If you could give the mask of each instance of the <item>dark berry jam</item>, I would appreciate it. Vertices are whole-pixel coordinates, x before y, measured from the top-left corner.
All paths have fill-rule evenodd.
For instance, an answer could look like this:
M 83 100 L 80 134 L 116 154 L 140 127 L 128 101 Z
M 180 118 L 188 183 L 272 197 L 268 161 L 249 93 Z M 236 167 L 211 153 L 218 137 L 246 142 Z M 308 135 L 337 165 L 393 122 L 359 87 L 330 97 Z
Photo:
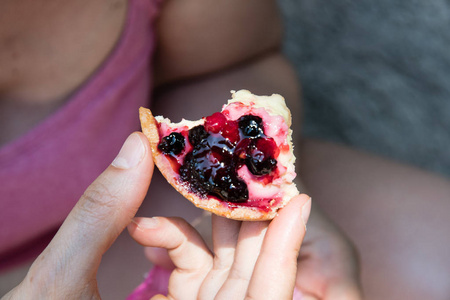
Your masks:
M 249 193 L 246 183 L 238 175 L 238 171 L 242 166 L 246 165 L 248 169 L 257 179 L 273 172 L 276 168 L 279 151 L 274 140 L 264 134 L 263 122 L 260 117 L 252 115 L 245 115 L 236 120 L 229 120 L 220 112 L 205 118 L 204 126 L 200 125 L 192 128 L 187 132 L 188 140 L 193 149 L 184 157 L 183 163 L 179 168 L 180 181 L 187 182 L 191 191 L 203 197 L 213 196 L 221 200 L 236 203 L 242 203 L 248 201 Z M 158 146 L 163 153 L 178 155 L 183 151 L 185 138 L 179 133 L 172 133 L 164 138 Z
M 162 153 L 167 154 L 177 155 L 181 153 L 185 146 L 185 140 L 184 136 L 180 133 L 176 132 L 173 132 L 167 136 L 163 137 L 161 142 L 159 143 L 158 148 Z
M 277 149 L 276 145 L 274 140 L 270 138 L 256 138 L 252 139 L 245 139 L 240 142 L 237 148 L 239 157 L 244 159 L 246 165 L 251 173 L 255 175 L 266 175 L 271 173 L 276 167 L 277 162 L 274 156 L 278 156 L 273 149 Z
M 190 142 L 192 146 L 194 146 L 198 145 L 201 141 L 209 136 L 209 133 L 206 131 L 204 126 L 203 125 L 199 125 L 189 130 L 188 136 L 189 142 Z
M 189 182 L 192 191 L 203 196 L 212 195 L 220 199 L 231 202 L 242 202 L 248 200 L 248 190 L 244 181 L 238 178 L 237 173 L 238 165 L 234 158 L 234 144 L 224 137 L 219 133 L 211 133 L 194 147 L 192 151 L 186 155 L 183 165 L 179 168 L 180 178 L 182 181 Z
M 262 122 L 262 118 L 258 116 L 248 115 L 247 115 L 240 117 L 238 120 L 239 127 L 244 135 L 248 137 L 260 137 L 264 135 L 263 125 Z

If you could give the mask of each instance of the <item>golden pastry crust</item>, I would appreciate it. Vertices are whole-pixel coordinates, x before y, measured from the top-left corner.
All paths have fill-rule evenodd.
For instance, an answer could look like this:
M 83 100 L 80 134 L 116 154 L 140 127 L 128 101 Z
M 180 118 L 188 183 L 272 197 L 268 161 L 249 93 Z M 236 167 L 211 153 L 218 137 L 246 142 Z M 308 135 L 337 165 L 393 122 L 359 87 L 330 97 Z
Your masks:
M 158 149 L 158 145 L 161 139 L 158 128 L 158 121 L 168 124 L 170 124 L 170 120 L 159 117 L 157 120 L 149 109 L 140 107 L 139 111 L 140 119 L 143 133 L 146 135 L 150 143 L 154 162 L 168 182 L 180 193 L 187 199 L 191 201 L 194 205 L 200 208 L 211 212 L 217 215 L 236 220 L 248 220 L 256 221 L 273 219 L 276 215 L 278 210 L 286 205 L 294 195 L 299 194 L 294 182 L 290 178 L 283 186 L 283 191 L 285 188 L 288 192 L 277 205 L 264 210 L 256 207 L 244 206 L 233 203 L 225 203 L 212 197 L 207 197 L 203 198 L 190 191 L 188 187 L 178 179 L 180 175 L 171 167 L 171 161 Z M 241 97 L 242 101 L 247 102 L 242 97 L 255 96 L 251 98 L 251 105 L 255 105 L 254 101 L 259 97 L 254 95 L 247 91 L 233 92 L 233 98 L 228 103 L 238 102 Z M 290 112 L 284 104 L 284 100 L 280 95 L 275 95 L 282 98 L 284 107 L 277 107 L 275 114 L 283 116 L 287 125 L 291 125 Z M 290 146 L 287 155 L 289 159 L 287 163 L 293 173 L 293 163 L 295 159 L 293 155 L 291 139 L 291 130 L 289 130 L 287 144 Z M 191 128 L 199 122 L 195 122 L 183 121 L 177 125 L 183 123 L 183 125 L 189 124 Z M 264 107 L 271 106 L 269 102 L 261 101 L 258 107 Z M 239 93 L 243 94 L 239 97 L 235 95 Z

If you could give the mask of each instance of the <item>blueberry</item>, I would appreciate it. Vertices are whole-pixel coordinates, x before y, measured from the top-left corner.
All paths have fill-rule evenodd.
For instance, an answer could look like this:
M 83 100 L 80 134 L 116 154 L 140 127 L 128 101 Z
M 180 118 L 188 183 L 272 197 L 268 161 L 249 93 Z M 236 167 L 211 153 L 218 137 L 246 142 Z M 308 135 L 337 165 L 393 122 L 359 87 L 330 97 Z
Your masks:
M 238 178 L 235 164 L 233 158 L 233 152 L 234 148 L 232 144 L 220 134 L 209 134 L 195 145 L 192 151 L 187 154 L 180 169 L 180 180 L 189 183 L 191 191 L 203 197 L 208 195 L 212 195 L 224 201 L 235 202 L 245 202 L 248 198 L 248 189 L 246 183 Z M 195 136 L 194 131 L 192 135 L 197 142 L 199 136 L 205 136 L 201 134 Z M 199 127 L 197 130 L 201 133 L 203 130 Z
M 191 190 L 201 196 L 205 196 L 212 190 L 213 186 L 209 181 L 203 169 L 199 167 L 197 160 L 191 151 L 185 158 L 183 165 L 179 168 L 180 179 L 185 182 L 189 182 Z
M 199 125 L 195 127 L 194 127 L 189 130 L 188 137 L 190 143 L 194 146 L 198 145 L 202 140 L 207 138 L 209 135 L 209 133 L 208 133 L 203 125 Z
M 244 115 L 238 119 L 238 123 L 239 127 L 241 130 L 243 135 L 249 137 L 260 137 L 264 135 L 263 125 L 262 120 L 262 118 L 258 116 L 248 115 Z
M 166 154 L 170 154 L 177 155 L 181 153 L 185 146 L 185 140 L 184 136 L 180 133 L 176 132 L 173 132 L 167 136 L 163 137 L 161 142 L 159 143 L 158 148 L 162 153 Z
M 269 138 L 254 138 L 250 140 L 245 159 L 245 163 L 252 174 L 257 175 L 264 175 L 269 174 L 276 168 L 277 161 L 274 157 L 275 153 L 276 145 L 273 139 Z
M 248 198 L 248 189 L 246 183 L 236 177 L 233 177 L 229 182 L 229 184 L 227 188 L 221 190 L 221 195 L 226 201 L 233 202 L 244 202 L 249 199 Z
M 219 170 L 214 180 L 215 185 L 212 191 L 212 193 L 216 195 L 220 198 L 226 201 L 233 202 L 245 202 L 248 198 L 248 190 L 247 186 L 244 181 L 240 180 L 235 173 L 230 170 L 221 169 L 223 170 Z
M 249 169 L 250 172 L 255 175 L 264 175 L 269 174 L 275 169 L 277 162 L 274 158 L 270 158 L 262 160 L 259 158 L 255 157 L 251 157 L 246 160 L 246 164 Z

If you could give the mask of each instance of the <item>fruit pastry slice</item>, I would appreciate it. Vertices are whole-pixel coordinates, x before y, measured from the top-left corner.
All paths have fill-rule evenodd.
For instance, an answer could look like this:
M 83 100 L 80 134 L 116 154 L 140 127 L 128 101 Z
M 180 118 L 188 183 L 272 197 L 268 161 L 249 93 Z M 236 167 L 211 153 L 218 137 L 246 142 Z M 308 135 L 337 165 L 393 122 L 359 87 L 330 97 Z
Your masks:
M 244 89 L 236 92 L 232 91 L 232 97 L 221 111 L 196 121 L 183 120 L 178 123 L 173 123 L 168 119 L 161 116 L 154 117 L 149 109 L 141 108 L 140 115 L 142 130 L 149 139 L 155 163 L 168 182 L 186 198 L 198 207 L 224 217 L 239 220 L 269 220 L 275 217 L 279 209 L 287 204 L 290 199 L 299 193 L 293 181 L 295 177 L 293 148 L 291 140 L 291 116 L 283 97 L 275 94 L 271 96 L 257 96 Z

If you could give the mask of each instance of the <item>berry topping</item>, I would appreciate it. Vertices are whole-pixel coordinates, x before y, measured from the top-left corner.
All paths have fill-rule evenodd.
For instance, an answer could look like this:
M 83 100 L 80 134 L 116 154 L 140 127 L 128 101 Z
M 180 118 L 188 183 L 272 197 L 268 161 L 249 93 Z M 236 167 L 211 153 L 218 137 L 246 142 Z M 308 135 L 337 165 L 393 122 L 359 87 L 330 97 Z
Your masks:
M 233 145 L 221 135 L 212 133 L 195 146 L 193 150 L 185 157 L 184 162 L 179 171 L 181 180 L 190 183 L 190 186 L 193 191 L 203 196 L 210 194 L 217 196 L 220 199 L 231 202 L 242 202 L 248 200 L 248 190 L 246 184 L 237 177 L 237 168 L 233 159 Z
M 209 132 L 215 133 L 219 133 L 225 126 L 227 122 L 227 120 L 225 116 L 221 113 L 217 112 L 212 115 L 207 117 L 206 116 L 205 125 L 205 129 Z
M 248 168 L 253 175 L 266 175 L 271 173 L 276 167 L 277 162 L 274 157 L 278 155 L 276 144 L 272 138 L 264 138 L 250 139 L 248 138 L 243 140 L 239 143 L 235 152 L 241 160 L 243 159 Z
M 258 116 L 249 115 L 245 115 L 241 117 L 240 117 L 238 121 L 239 127 L 244 135 L 248 137 L 260 137 L 264 135 L 263 125 L 262 122 L 262 118 Z
M 215 187 L 212 192 L 220 197 L 220 198 L 225 199 L 230 202 L 242 202 L 248 199 L 248 190 L 247 186 L 244 181 L 238 178 L 236 174 L 229 173 L 225 172 L 219 172 L 222 170 L 218 170 L 220 171 L 216 173 L 215 183 Z
M 214 113 L 213 115 L 206 117 L 204 125 L 199 125 L 192 128 L 187 133 L 189 142 L 193 148 L 185 156 L 182 164 L 179 168 L 180 181 L 187 183 L 192 192 L 203 197 L 214 196 L 221 200 L 236 203 L 246 202 L 250 196 L 247 185 L 238 175 L 238 171 L 242 166 L 246 165 L 251 174 L 256 175 L 255 179 L 262 181 L 262 175 L 267 175 L 275 170 L 279 151 L 274 140 L 265 136 L 261 117 L 250 115 L 243 116 L 236 121 L 227 119 L 223 113 Z M 185 145 L 185 139 L 181 133 L 174 132 L 163 138 L 158 147 L 163 153 L 176 155 L 182 152 Z
M 170 135 L 163 137 L 161 141 L 158 145 L 158 148 L 162 153 L 167 154 L 177 155 L 181 153 L 185 146 L 185 140 L 184 136 L 180 133 L 176 132 L 172 132 Z
M 190 143 L 194 146 L 198 145 L 201 141 L 209 136 L 208 132 L 206 131 L 204 126 L 203 125 L 199 125 L 189 130 L 188 137 Z
M 179 122 L 173 122 L 165 116 L 154 116 L 150 110 L 145 108 L 139 109 L 142 130 L 149 140 L 154 162 L 168 182 L 183 196 L 199 208 L 227 218 L 244 221 L 249 220 L 272 220 L 277 214 L 278 210 L 285 206 L 299 192 L 293 180 L 296 176 L 294 164 L 291 123 L 291 114 L 282 96 L 275 94 L 268 96 L 257 96 L 246 90 L 232 91 L 232 98 L 217 112 L 196 120 L 183 119 Z
M 226 125 L 221 132 L 223 137 L 228 139 L 231 142 L 235 144 L 240 140 L 238 124 L 236 121 L 227 121 Z
M 179 168 L 180 177 L 181 181 L 190 183 L 190 189 L 194 192 L 204 196 L 208 194 L 211 191 L 212 187 L 209 181 L 205 180 L 206 176 L 203 169 L 199 167 L 197 161 L 194 157 L 192 152 L 189 152 L 185 158 L 184 164 Z
M 275 169 L 277 162 L 276 160 L 272 158 L 262 159 L 259 157 L 251 157 L 253 158 L 246 160 L 246 164 L 252 174 L 257 175 L 264 175 L 268 174 Z

